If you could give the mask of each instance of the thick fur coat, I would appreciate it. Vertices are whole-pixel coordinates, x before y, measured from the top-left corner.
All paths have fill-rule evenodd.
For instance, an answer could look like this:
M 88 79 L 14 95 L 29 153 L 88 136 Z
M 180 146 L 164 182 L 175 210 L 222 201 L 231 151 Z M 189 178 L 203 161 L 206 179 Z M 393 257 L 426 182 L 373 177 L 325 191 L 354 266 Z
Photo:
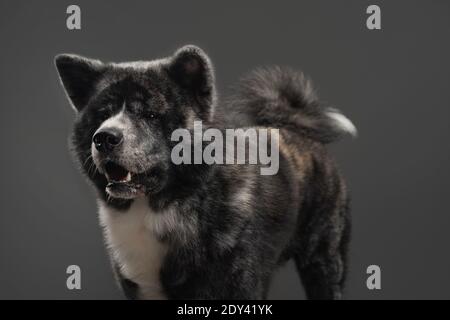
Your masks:
M 71 144 L 74 155 L 83 173 L 93 185 L 98 196 L 99 216 L 115 273 L 126 297 L 141 299 L 161 298 L 180 299 L 266 299 L 273 272 L 288 259 L 294 259 L 309 299 L 341 299 L 346 273 L 348 244 L 350 231 L 349 196 L 344 182 L 325 146 L 347 133 L 354 134 L 355 129 L 351 122 L 336 110 L 324 107 L 317 98 L 310 82 L 301 73 L 275 67 L 257 70 L 242 80 L 234 96 L 225 103 L 218 103 L 213 70 L 209 57 L 196 46 L 185 46 L 167 58 L 147 62 L 105 63 L 75 55 L 57 55 L 55 62 L 62 83 L 76 114 Z M 279 129 L 279 169 L 276 175 L 260 175 L 260 165 L 174 164 L 170 156 L 175 143 L 170 138 L 173 131 L 180 128 L 192 130 L 194 121 L 202 121 L 204 126 L 224 130 L 228 125 Z M 218 108 L 226 118 L 214 113 Z

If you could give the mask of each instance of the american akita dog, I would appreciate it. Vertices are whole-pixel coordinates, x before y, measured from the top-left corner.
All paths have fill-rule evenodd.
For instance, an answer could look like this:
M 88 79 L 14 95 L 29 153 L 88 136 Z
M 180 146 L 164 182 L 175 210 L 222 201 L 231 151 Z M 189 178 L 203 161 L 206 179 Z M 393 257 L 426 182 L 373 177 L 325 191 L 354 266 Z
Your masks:
M 272 275 L 279 265 L 293 258 L 309 299 L 341 299 L 347 266 L 346 258 L 350 231 L 349 198 L 345 184 L 325 146 L 347 133 L 356 134 L 354 125 L 337 110 L 328 108 L 319 102 L 309 81 L 302 73 L 276 67 L 257 70 L 242 80 L 233 99 L 218 107 L 214 73 L 209 57 L 196 46 L 185 46 L 167 58 L 145 62 L 107 63 L 70 54 L 57 55 L 55 61 L 61 82 L 76 113 L 76 117 L 71 143 L 74 155 L 83 173 L 93 185 L 98 195 L 99 217 L 115 274 L 127 298 L 142 299 L 266 299 Z M 205 127 L 225 128 L 226 119 L 238 119 L 247 126 L 279 129 L 279 169 L 276 175 L 260 175 L 260 165 L 174 164 L 170 156 L 174 143 L 170 138 L 173 131 L 180 128 L 191 130 L 193 121 L 201 121 Z M 214 116 L 214 109 L 219 109 L 229 117 Z

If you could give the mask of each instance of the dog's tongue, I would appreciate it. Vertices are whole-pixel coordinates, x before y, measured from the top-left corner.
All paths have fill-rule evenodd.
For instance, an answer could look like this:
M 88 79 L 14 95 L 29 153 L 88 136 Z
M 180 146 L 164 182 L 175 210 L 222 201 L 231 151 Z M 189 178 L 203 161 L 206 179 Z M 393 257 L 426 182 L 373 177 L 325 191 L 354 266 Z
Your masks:
M 121 182 L 122 181 L 127 181 L 131 180 L 131 175 L 129 171 L 128 171 L 124 168 L 112 162 L 110 162 L 106 164 L 105 168 L 107 176 L 109 180 Z

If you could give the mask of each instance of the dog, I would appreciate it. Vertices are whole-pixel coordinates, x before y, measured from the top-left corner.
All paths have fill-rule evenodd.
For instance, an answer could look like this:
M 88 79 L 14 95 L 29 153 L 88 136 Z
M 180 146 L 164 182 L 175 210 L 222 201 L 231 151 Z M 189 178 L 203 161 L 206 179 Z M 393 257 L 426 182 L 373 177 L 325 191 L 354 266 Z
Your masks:
M 344 181 L 327 149 L 327 145 L 348 134 L 355 135 L 356 129 L 350 120 L 337 110 L 326 106 L 318 100 L 310 80 L 300 72 L 278 67 L 258 69 L 242 79 L 231 98 L 219 104 L 217 98 L 214 69 L 208 55 L 200 48 L 188 44 L 170 56 L 159 60 L 118 63 L 107 63 L 73 54 L 59 54 L 54 60 L 60 80 L 76 115 L 70 143 L 73 154 L 82 172 L 93 186 L 98 198 L 99 217 L 115 276 L 126 297 L 130 299 L 266 299 L 274 271 L 290 259 L 294 260 L 308 299 L 341 299 L 344 287 L 347 267 L 347 255 L 351 225 L 348 190 Z M 175 143 L 170 135 L 180 127 L 191 132 L 194 121 L 201 121 L 205 127 L 223 129 L 228 126 L 278 129 L 279 169 L 275 175 L 261 175 L 259 164 L 174 164 L 170 156 Z

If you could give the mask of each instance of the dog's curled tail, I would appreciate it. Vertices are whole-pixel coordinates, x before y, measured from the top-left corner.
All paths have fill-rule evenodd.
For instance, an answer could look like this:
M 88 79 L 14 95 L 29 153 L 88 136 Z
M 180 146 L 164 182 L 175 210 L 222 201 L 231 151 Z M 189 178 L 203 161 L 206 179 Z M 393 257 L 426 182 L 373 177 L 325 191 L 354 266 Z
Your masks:
M 277 67 L 259 69 L 253 72 L 241 81 L 237 94 L 232 104 L 236 112 L 248 114 L 253 125 L 281 128 L 292 130 L 309 138 L 325 143 L 329 143 L 337 140 L 345 134 L 357 136 L 357 130 L 351 121 L 336 109 L 324 106 L 319 102 L 311 82 L 303 73 Z

